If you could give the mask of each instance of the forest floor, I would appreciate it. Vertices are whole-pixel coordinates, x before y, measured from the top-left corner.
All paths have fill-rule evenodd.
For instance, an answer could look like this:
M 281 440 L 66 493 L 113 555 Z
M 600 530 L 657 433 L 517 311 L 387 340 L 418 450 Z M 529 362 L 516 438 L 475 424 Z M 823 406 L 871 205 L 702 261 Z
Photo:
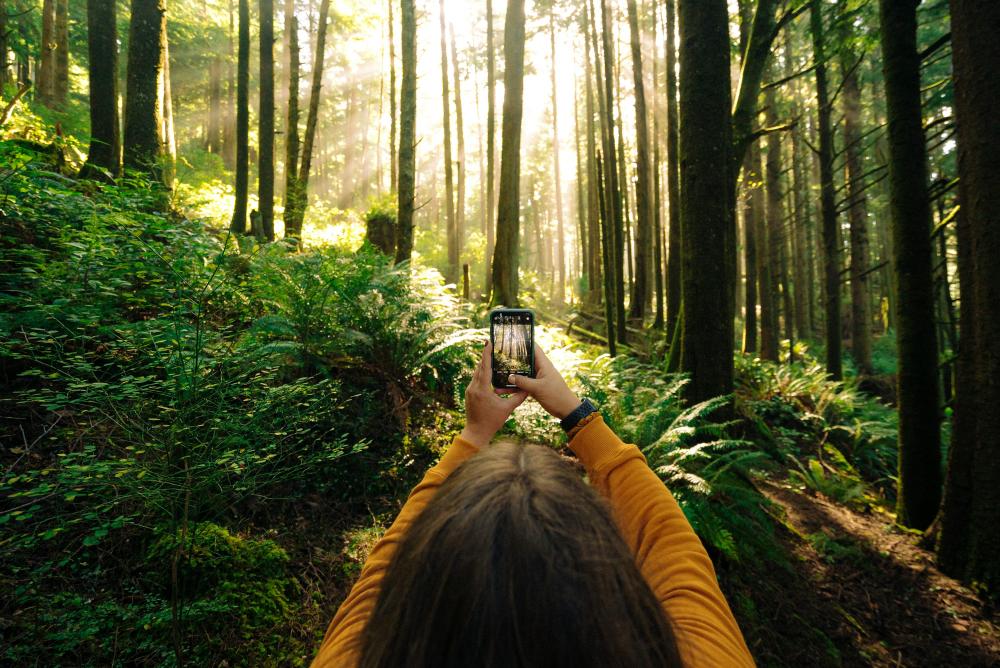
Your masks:
M 779 508 L 784 517 L 784 530 L 779 538 L 793 560 L 795 572 L 789 578 L 775 572 L 758 592 L 753 651 L 760 664 L 871 666 L 1000 666 L 1000 615 L 988 607 L 971 590 L 937 570 L 932 553 L 918 546 L 919 535 L 900 529 L 886 512 L 858 512 L 817 494 L 806 494 L 777 479 L 757 480 L 758 488 Z M 832 644 L 825 651 L 810 638 L 810 631 L 822 633 Z

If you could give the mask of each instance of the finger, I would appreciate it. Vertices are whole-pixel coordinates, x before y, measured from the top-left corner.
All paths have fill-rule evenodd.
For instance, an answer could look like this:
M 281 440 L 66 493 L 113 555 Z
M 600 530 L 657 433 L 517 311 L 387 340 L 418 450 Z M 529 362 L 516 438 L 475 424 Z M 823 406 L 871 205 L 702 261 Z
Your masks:
M 519 389 L 530 393 L 534 389 L 536 388 L 539 382 L 537 379 L 533 379 L 526 376 L 515 374 L 510 374 L 508 377 L 508 384 L 516 386 Z
M 492 386 L 491 379 L 490 361 L 491 355 L 491 345 L 489 341 L 487 341 L 483 348 L 478 367 L 479 370 L 478 383 L 484 387 Z

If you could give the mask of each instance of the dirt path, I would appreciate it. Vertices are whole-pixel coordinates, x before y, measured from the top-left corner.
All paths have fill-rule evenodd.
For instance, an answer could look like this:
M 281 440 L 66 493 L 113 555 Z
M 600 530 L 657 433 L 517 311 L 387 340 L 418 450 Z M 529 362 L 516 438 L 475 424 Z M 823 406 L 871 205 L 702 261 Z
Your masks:
M 1000 666 L 1000 614 L 985 609 L 980 599 L 972 591 L 936 570 L 933 554 L 917 546 L 916 537 L 895 527 L 890 519 L 874 513 L 858 513 L 818 496 L 805 495 L 777 482 L 767 481 L 757 483 L 763 493 L 783 509 L 790 533 L 786 538 L 797 562 L 796 569 L 812 587 L 811 601 L 799 598 L 792 616 L 820 629 L 836 646 L 837 652 L 827 652 L 827 661 L 809 661 L 807 654 L 787 665 L 802 665 L 802 661 L 822 665 L 926 666 Z

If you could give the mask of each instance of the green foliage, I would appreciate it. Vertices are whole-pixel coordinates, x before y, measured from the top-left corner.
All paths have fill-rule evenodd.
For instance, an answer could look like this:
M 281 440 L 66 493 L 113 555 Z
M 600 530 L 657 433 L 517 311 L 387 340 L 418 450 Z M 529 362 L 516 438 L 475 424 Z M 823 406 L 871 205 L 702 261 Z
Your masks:
M 797 458 L 792 460 L 799 469 L 788 471 L 791 478 L 798 481 L 807 488 L 820 493 L 842 504 L 854 504 L 863 496 L 865 488 L 863 483 L 855 477 L 842 473 L 832 466 L 826 465 L 818 459 L 810 458 L 804 466 Z

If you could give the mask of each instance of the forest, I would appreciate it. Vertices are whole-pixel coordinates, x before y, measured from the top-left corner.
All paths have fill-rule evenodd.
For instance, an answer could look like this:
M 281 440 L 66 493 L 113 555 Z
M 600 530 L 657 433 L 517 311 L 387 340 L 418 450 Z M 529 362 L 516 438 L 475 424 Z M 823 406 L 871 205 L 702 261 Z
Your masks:
M 0 0 L 0 664 L 15 666 L 306 666 L 338 607 L 412 488 L 463 427 L 465 394 L 496 306 L 533 309 L 535 338 L 578 395 L 589 397 L 621 439 L 638 446 L 699 535 L 754 659 L 761 666 L 996 666 L 1000 655 L 1000 2 L 984 0 Z M 529 400 L 505 423 L 503 437 L 572 454 L 557 422 Z

